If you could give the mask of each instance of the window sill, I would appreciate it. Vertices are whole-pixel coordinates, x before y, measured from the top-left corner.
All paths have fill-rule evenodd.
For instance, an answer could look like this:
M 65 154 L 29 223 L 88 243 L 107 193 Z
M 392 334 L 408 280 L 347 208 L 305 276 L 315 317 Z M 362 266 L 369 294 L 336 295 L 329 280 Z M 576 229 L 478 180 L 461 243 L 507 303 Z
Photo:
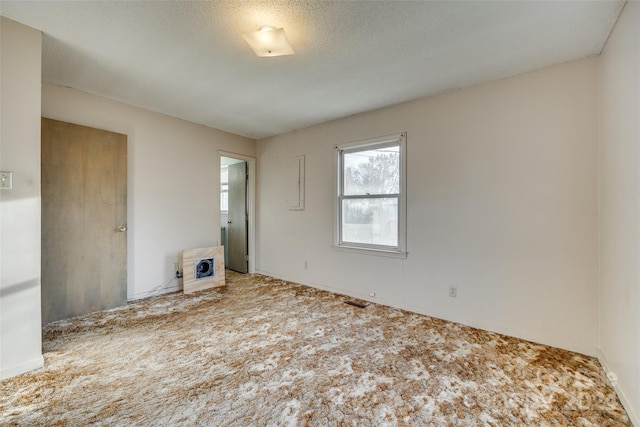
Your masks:
M 395 251 L 391 250 L 378 249 L 357 247 L 355 246 L 337 245 L 333 245 L 334 249 L 338 251 L 345 252 L 356 253 L 368 255 L 396 258 L 406 259 L 408 255 L 408 252 Z

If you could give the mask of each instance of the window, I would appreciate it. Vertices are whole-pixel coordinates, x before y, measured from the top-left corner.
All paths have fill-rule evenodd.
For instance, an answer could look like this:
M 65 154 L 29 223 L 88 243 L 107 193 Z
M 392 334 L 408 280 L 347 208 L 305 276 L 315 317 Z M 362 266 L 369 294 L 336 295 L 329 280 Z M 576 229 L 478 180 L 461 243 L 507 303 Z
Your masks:
M 406 145 L 406 133 L 337 146 L 336 150 L 338 179 L 336 205 L 336 247 L 352 250 L 372 252 L 394 256 L 406 256 L 406 161 L 405 157 Z
M 220 209 L 223 213 L 228 211 L 228 165 L 224 165 L 226 166 L 221 166 L 221 177 L 220 200 Z

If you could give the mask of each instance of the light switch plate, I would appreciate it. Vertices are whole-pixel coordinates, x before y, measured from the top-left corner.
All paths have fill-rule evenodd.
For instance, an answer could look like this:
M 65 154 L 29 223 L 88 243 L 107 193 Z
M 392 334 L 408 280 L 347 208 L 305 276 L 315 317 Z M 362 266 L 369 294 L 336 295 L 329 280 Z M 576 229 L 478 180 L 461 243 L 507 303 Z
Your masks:
M 0 189 L 12 189 L 12 172 L 8 171 L 0 171 Z

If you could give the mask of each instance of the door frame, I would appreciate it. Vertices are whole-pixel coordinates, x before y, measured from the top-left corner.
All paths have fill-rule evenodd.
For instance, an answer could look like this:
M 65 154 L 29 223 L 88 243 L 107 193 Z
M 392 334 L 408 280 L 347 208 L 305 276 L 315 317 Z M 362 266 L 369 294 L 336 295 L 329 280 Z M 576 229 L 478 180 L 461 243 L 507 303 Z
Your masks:
M 217 182 L 218 194 L 220 194 L 220 166 L 222 157 L 229 157 L 247 162 L 248 166 L 248 186 L 247 191 L 248 205 L 247 210 L 249 219 L 248 220 L 248 274 L 254 274 L 256 270 L 256 234 L 255 230 L 256 218 L 256 166 L 257 162 L 255 157 L 248 156 L 236 153 L 218 150 L 217 175 Z M 221 197 L 218 197 L 218 215 L 220 211 L 219 201 Z

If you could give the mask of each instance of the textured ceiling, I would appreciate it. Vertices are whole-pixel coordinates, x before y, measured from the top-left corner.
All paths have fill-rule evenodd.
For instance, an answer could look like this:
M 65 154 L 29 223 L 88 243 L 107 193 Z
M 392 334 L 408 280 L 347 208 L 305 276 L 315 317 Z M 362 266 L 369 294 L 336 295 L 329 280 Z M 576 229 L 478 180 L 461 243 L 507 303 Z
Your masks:
M 43 80 L 70 87 L 245 136 L 261 138 L 390 105 L 509 76 L 600 53 L 625 1 L 292 1 L 258 0 L 208 1 L 0 1 L 0 14 L 43 31 Z M 256 58 L 240 33 L 255 30 L 262 25 L 283 26 L 297 54 L 290 57 Z

